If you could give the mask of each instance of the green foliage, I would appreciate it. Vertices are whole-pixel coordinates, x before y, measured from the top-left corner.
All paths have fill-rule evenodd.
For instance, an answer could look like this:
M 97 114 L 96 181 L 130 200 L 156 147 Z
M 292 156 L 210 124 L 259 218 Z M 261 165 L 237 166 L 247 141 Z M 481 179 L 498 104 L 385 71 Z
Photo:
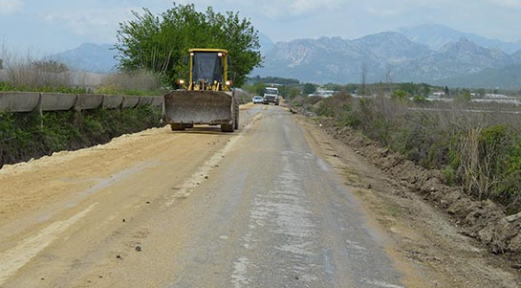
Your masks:
M 428 101 L 425 96 L 417 95 L 416 94 L 413 98 L 413 102 L 419 104 L 424 104 L 428 102 Z
M 291 88 L 289 91 L 288 96 L 290 100 L 294 99 L 300 95 L 300 90 L 297 88 Z
M 119 64 L 122 69 L 132 70 L 145 68 L 164 75 L 172 82 L 179 78 L 185 78 L 188 68 L 184 63 L 184 59 L 190 48 L 220 48 L 227 49 L 233 61 L 231 76 L 237 86 L 242 86 L 246 79 L 246 75 L 255 67 L 261 63 L 261 56 L 259 51 L 258 33 L 253 27 L 249 20 L 240 18 L 238 13 L 230 12 L 223 14 L 217 13 L 210 7 L 203 13 L 196 11 L 194 4 L 181 5 L 174 3 L 172 8 L 157 16 L 145 8 L 142 14 L 132 11 L 135 19 L 130 21 L 121 23 L 117 35 L 118 42 L 115 46 L 123 55 Z
M 471 101 L 472 97 L 471 93 L 470 91 L 466 89 L 462 89 L 457 95 L 454 100 L 457 102 L 463 103 L 467 103 Z
M 313 94 L 317 89 L 316 85 L 309 83 L 305 83 L 302 91 L 303 95 L 306 95 Z
M 266 87 L 266 84 L 263 82 L 258 82 L 252 85 L 247 85 L 243 86 L 244 90 L 245 90 L 252 94 L 262 96 Z
M 408 101 L 408 93 L 406 91 L 402 90 L 395 90 L 391 95 L 391 99 L 399 101 L 403 101 L 404 102 Z

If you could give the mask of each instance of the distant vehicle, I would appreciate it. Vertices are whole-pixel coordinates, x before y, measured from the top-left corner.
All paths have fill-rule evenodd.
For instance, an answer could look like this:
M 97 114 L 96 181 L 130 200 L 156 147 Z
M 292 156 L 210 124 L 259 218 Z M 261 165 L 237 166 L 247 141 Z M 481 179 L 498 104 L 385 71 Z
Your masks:
M 263 97 L 261 96 L 256 96 L 252 98 L 253 105 L 254 104 L 262 104 L 263 102 Z
M 279 93 L 278 88 L 270 87 L 266 87 L 265 90 L 263 99 L 263 103 L 265 104 L 274 103 L 275 105 L 279 105 Z

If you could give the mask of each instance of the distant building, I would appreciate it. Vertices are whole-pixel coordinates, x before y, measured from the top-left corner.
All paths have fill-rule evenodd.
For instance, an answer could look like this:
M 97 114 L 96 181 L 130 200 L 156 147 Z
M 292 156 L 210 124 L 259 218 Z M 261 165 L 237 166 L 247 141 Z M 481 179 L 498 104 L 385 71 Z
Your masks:
M 325 98 L 333 96 L 336 92 L 336 91 L 331 90 L 327 90 L 320 88 L 318 88 L 316 92 L 312 94 L 307 95 L 310 96 L 316 96 Z

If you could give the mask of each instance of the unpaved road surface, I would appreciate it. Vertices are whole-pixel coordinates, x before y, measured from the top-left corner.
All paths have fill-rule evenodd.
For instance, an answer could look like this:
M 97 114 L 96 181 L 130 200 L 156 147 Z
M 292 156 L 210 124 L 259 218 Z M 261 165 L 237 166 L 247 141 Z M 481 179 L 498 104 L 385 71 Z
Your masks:
M 379 173 L 346 147 L 338 146 L 315 125 L 281 107 L 249 104 L 241 108 L 241 129 L 235 134 L 222 134 L 217 127 L 199 127 L 181 132 L 173 132 L 167 127 L 119 137 L 108 144 L 73 152 L 64 152 L 27 163 L 4 167 L 0 172 L 0 287 L 353 287 L 515 287 L 520 283 L 515 271 L 489 263 L 486 256 L 474 257 L 468 254 L 481 251 L 460 238 L 437 212 L 424 208 L 420 216 L 434 221 L 422 222 L 412 221 L 378 196 L 389 188 L 380 179 Z M 458 238 L 455 250 L 451 252 L 446 243 Z M 461 262 L 453 261 L 445 255 L 455 255 Z M 439 253 L 437 257 L 425 259 L 431 253 Z

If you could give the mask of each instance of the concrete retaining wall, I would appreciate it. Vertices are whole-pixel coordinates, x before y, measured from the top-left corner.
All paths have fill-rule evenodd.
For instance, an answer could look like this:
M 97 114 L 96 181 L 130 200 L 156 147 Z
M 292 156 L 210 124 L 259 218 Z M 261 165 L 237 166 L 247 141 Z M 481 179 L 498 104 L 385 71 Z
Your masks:
M 122 101 L 123 103 L 123 97 L 125 96 L 117 96 L 119 95 L 114 96 L 104 95 L 103 98 L 102 107 L 108 109 L 113 109 L 121 107 Z M 159 97 L 157 98 L 161 98 L 163 97 Z
M 16 92 L 0 92 L 0 112 L 24 112 L 61 111 L 74 110 L 78 111 L 102 108 L 110 109 L 123 108 L 133 108 L 139 106 L 144 106 L 161 107 L 163 103 L 163 97 L 137 96 L 97 95 L 83 95 L 52 93 L 38 93 Z
M 140 97 L 138 96 L 124 96 L 123 102 L 122 104 L 122 108 L 133 108 L 137 106 L 139 102 Z
M 12 92 L 8 92 L 4 93 L 0 93 L 0 111 L 9 112 L 30 112 L 36 110 L 40 100 L 40 93 Z
M 74 107 L 74 109 L 78 111 L 85 110 L 96 109 L 101 107 L 103 100 L 103 95 L 78 95 L 78 99 Z
M 77 95 L 73 94 L 49 93 L 41 93 L 41 101 L 40 103 L 42 111 L 65 111 L 69 110 L 73 108 L 77 100 Z

